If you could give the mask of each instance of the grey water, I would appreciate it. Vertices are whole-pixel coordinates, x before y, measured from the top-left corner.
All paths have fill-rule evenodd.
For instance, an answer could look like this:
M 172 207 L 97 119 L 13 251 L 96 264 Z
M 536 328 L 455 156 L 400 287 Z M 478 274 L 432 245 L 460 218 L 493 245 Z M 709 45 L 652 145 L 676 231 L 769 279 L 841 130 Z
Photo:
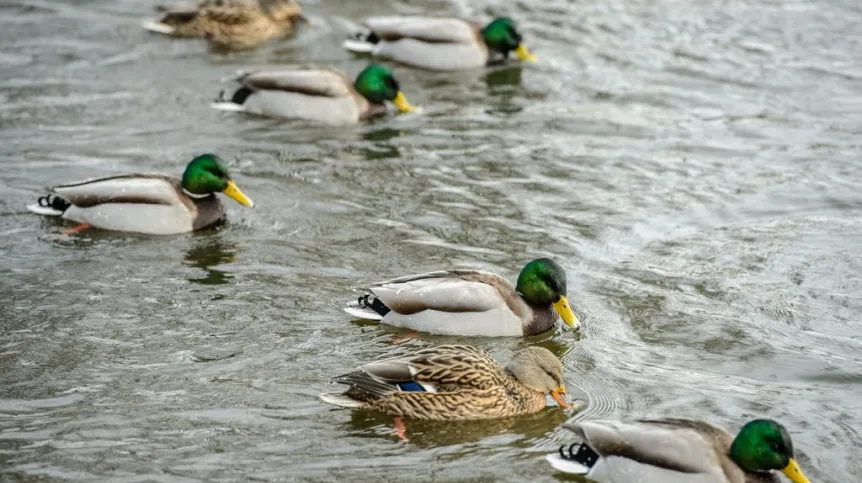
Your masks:
M 212 52 L 200 41 L 171 40 L 138 28 L 156 3 L 142 0 L 3 0 L 0 11 L 0 481 L 190 482 L 207 481 L 557 481 L 542 457 L 572 439 L 559 424 L 582 418 L 673 415 L 706 418 L 734 430 L 751 417 L 774 417 L 790 429 L 801 463 L 814 483 L 862 481 L 862 240 L 862 3 L 849 0 L 546 0 L 533 2 L 380 0 L 303 2 L 312 23 L 294 39 L 239 53 Z M 387 13 L 456 15 L 485 20 L 502 13 L 516 17 L 540 63 L 457 74 L 433 73 L 392 66 L 408 97 L 424 113 L 334 129 L 215 111 L 208 106 L 236 70 L 295 64 L 328 65 L 355 75 L 367 62 L 341 51 L 340 43 L 363 16 Z M 552 407 L 534 416 L 474 424 L 408 423 L 407 442 L 397 439 L 390 418 L 330 408 L 316 398 L 330 378 L 373 358 L 403 354 L 443 341 L 480 344 L 504 361 L 514 349 L 535 343 L 548 347 L 563 359 L 570 393 L 588 402 L 582 412 L 566 413 Z M 365 283 L 445 267 L 487 268 L 514 279 L 525 262 L 540 256 L 554 257 L 568 272 L 570 298 L 584 325 L 580 335 L 565 328 L 527 340 L 450 338 L 407 334 L 375 324 L 351 321 L 339 308 Z M 24 207 L 53 184 L 130 171 L 181 172 L 189 158 L 212 151 L 229 160 L 237 182 L 259 205 L 250 211 L 226 199 L 230 222 L 217 229 L 187 236 L 153 237 L 90 231 L 74 237 L 59 236 L 66 224 L 29 214 Z

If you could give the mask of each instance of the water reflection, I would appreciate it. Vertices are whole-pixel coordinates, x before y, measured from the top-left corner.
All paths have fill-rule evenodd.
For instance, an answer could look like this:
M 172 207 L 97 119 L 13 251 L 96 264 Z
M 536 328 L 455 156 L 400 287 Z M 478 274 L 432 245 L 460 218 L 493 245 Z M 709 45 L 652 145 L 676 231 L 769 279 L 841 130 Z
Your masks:
M 519 66 L 507 66 L 489 72 L 484 78 L 490 98 L 489 107 L 485 110 L 491 115 L 497 114 L 508 115 L 517 113 L 523 110 L 523 107 L 514 101 L 518 98 L 516 91 L 520 89 L 523 69 Z
M 191 282 L 206 285 L 218 285 L 227 284 L 233 278 L 230 274 L 210 267 L 233 262 L 238 250 L 235 243 L 226 241 L 218 234 L 203 234 L 192 236 L 192 247 L 186 254 L 184 263 L 189 266 L 203 269 L 206 273 L 205 277 L 187 279 Z
M 496 88 L 503 87 L 520 86 L 522 81 L 522 76 L 523 68 L 520 66 L 508 66 L 492 70 L 485 75 L 484 79 L 490 92 L 494 92 Z
M 436 421 L 404 420 L 408 442 L 419 447 L 436 447 L 461 444 L 479 441 L 485 438 L 512 433 L 524 436 L 522 446 L 530 446 L 529 441 L 542 437 L 565 422 L 572 414 L 557 407 L 550 407 L 538 413 L 526 416 L 473 421 Z M 347 424 L 352 430 L 353 436 L 374 438 L 385 437 L 398 438 L 393 425 L 394 418 L 380 413 L 359 410 L 351 412 L 351 420 Z
M 359 152 L 368 160 L 391 158 L 401 157 L 401 152 L 397 147 L 389 143 L 389 140 L 403 136 L 405 134 L 403 130 L 388 128 L 381 128 L 363 133 L 362 138 L 372 143 L 367 143 L 360 148 Z
M 569 333 L 573 334 L 579 340 L 581 336 L 581 331 L 571 331 L 568 327 L 562 328 L 558 326 L 557 329 L 548 331 L 544 333 L 524 338 L 518 349 L 536 346 L 542 347 L 549 350 L 560 359 L 571 349 L 571 342 L 567 340 Z M 566 338 L 562 339 L 556 337 L 560 331 L 565 332 Z

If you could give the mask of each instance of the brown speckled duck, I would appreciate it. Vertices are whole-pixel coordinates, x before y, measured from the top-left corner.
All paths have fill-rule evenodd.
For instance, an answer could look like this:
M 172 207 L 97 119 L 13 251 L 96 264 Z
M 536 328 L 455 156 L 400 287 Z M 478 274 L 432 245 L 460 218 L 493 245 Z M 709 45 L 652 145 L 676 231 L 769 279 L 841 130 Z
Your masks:
M 143 20 L 141 26 L 150 31 L 183 38 L 205 38 L 218 47 L 233 50 L 239 50 L 251 48 L 270 40 L 284 38 L 292 34 L 296 23 L 302 19 L 300 5 L 294 0 L 202 0 L 197 3 L 182 4 L 159 8 L 165 12 L 159 18 Z
M 568 407 L 561 361 L 552 353 L 543 347 L 532 347 L 516 352 L 505 368 L 483 349 L 462 345 L 443 345 L 421 350 L 414 355 L 369 363 L 352 372 L 334 378 L 333 382 L 351 386 L 345 393 L 321 393 L 320 398 L 325 402 L 342 407 L 370 409 L 409 419 L 432 420 L 470 420 L 500 418 L 535 413 L 546 407 L 545 395 L 549 394 L 563 407 Z

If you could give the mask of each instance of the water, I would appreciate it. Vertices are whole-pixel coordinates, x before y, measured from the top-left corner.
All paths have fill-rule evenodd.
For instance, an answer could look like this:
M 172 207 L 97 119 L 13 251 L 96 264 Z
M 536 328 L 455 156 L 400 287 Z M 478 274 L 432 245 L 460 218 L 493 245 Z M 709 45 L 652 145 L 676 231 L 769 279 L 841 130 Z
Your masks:
M 862 128 L 860 3 L 848 0 L 688 1 L 644 0 L 509 2 L 307 1 L 314 25 L 294 40 L 232 55 L 213 54 L 196 41 L 173 41 L 143 32 L 136 24 L 153 6 L 143 1 L 6 0 L 0 7 L 0 318 L 0 481 L 166 481 L 553 481 L 557 478 L 541 457 L 572 438 L 557 426 L 570 418 L 671 415 L 707 418 L 734 429 L 750 417 L 774 417 L 790 428 L 802 463 L 814 483 L 843 483 L 862 479 L 862 361 L 858 319 L 862 311 L 862 205 L 859 139 Z M 364 64 L 338 48 L 356 17 L 393 12 L 432 12 L 484 18 L 503 12 L 519 18 L 540 64 L 473 73 L 431 74 L 396 66 L 395 74 L 424 115 L 391 118 L 360 127 L 327 129 L 218 112 L 207 107 L 222 87 L 219 80 L 239 69 L 315 61 L 355 74 Z M 517 348 L 540 343 L 564 359 L 570 391 L 590 403 L 580 415 L 551 409 L 532 417 L 478 424 L 408 423 L 409 443 L 399 442 L 388 418 L 329 408 L 315 398 L 329 378 L 370 359 L 455 341 L 482 345 L 504 360 Z M 569 294 L 585 328 L 580 336 L 564 329 L 528 340 L 410 337 L 387 327 L 352 322 L 339 310 L 356 286 L 394 276 L 459 265 L 494 270 L 514 279 L 526 260 L 554 256 L 569 273 Z M 258 208 L 249 211 L 228 200 L 230 223 L 216 231 L 164 238 L 92 232 L 73 238 L 55 236 L 65 225 L 24 211 L 47 184 L 133 170 L 179 172 L 191 157 L 206 150 L 222 154 Z

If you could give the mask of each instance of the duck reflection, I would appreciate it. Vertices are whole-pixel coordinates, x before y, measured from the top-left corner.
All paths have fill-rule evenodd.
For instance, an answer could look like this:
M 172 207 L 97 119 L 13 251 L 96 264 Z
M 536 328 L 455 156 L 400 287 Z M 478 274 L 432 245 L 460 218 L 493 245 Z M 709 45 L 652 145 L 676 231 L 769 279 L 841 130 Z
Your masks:
M 536 414 L 526 416 L 472 421 L 438 421 L 404 420 L 404 435 L 409 443 L 422 447 L 435 447 L 475 442 L 483 439 L 508 433 L 521 434 L 524 445 L 529 446 L 531 441 L 542 437 L 562 424 L 572 415 L 572 411 L 564 411 L 557 407 L 550 407 Z M 374 412 L 358 410 L 352 412 L 349 424 L 355 437 L 377 437 L 386 436 L 395 439 L 399 437 L 393 425 L 393 417 Z
M 513 350 L 534 346 L 542 347 L 549 350 L 556 356 L 561 359 L 571 350 L 569 345 L 555 337 L 557 333 L 560 329 L 557 329 L 533 336 L 527 337 L 516 347 Z M 573 333 L 573 336 L 579 339 L 580 333 Z
M 401 153 L 397 147 L 389 143 L 390 140 L 405 135 L 402 130 L 387 128 L 383 128 L 367 132 L 362 135 L 363 139 L 372 143 L 369 147 L 361 147 L 360 151 L 367 160 L 370 160 L 401 157 Z
M 514 100 L 523 95 L 523 92 L 519 93 L 523 69 L 519 67 L 504 67 L 488 72 L 484 78 L 490 98 L 488 113 L 493 114 L 507 115 L 519 112 L 524 108 Z
M 225 272 L 210 268 L 220 265 L 233 262 L 238 250 L 235 243 L 225 241 L 220 235 L 201 235 L 192 237 L 192 246 L 185 255 L 185 264 L 192 267 L 203 269 L 207 275 L 200 278 L 189 278 L 190 282 L 206 285 L 218 285 L 227 284 L 233 277 Z
M 500 90 L 501 87 L 506 88 L 514 86 L 520 86 L 522 81 L 522 76 L 523 68 L 518 66 L 508 66 L 490 70 L 484 77 L 484 79 L 488 88 L 490 93 L 495 93 Z

